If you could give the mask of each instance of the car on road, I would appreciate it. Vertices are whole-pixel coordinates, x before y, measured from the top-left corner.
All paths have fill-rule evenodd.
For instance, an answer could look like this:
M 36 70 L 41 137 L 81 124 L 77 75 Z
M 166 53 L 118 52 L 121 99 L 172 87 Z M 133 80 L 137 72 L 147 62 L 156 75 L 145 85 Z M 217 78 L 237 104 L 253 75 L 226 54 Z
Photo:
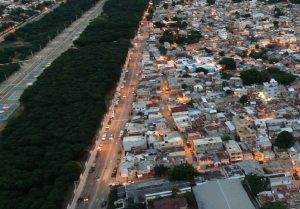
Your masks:
M 111 134 L 109 138 L 109 140 L 113 140 L 113 134 Z
M 118 137 L 119 140 L 122 140 L 123 138 L 124 131 L 122 130 L 121 130 Z
M 107 203 L 107 201 L 102 201 L 101 206 L 102 208 L 106 207 Z
M 107 131 L 111 128 L 109 126 L 106 126 L 105 130 Z
M 87 197 L 79 197 L 77 201 L 78 203 L 85 202 L 89 200 L 89 199 L 88 195 Z

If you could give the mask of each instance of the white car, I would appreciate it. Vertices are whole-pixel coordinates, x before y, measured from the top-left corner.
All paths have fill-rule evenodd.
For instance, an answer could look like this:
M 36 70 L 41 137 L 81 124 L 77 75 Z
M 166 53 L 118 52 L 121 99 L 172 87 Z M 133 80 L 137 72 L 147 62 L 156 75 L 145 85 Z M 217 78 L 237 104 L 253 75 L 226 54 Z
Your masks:
M 116 184 L 112 182 L 108 185 L 111 186 L 115 186 Z
M 103 134 L 102 136 L 102 140 L 105 140 L 106 138 L 106 134 Z
M 111 134 L 109 138 L 109 140 L 113 140 L 113 135 Z

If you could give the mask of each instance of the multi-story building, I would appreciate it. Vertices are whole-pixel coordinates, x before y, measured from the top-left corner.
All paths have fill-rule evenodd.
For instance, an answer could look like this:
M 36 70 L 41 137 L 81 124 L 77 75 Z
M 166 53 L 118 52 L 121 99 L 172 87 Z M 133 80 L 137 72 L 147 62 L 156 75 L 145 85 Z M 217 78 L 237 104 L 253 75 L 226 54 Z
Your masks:
M 193 140 L 193 148 L 196 154 L 201 154 L 205 152 L 212 151 L 217 151 L 222 149 L 223 147 L 223 143 L 221 137 L 209 137 L 211 138 L 206 138 L 195 140 Z
M 242 161 L 243 159 L 243 153 L 240 147 L 237 142 L 233 140 L 229 140 L 228 143 L 225 144 L 226 150 L 228 152 L 230 159 L 231 162 L 235 162 Z
M 277 98 L 277 97 L 279 94 L 278 86 L 278 82 L 274 79 L 273 78 L 269 81 L 271 82 L 264 82 L 263 84 L 264 88 L 263 86 L 263 92 L 266 98 L 269 99 L 273 99 Z
M 251 120 L 252 119 L 245 115 L 236 115 L 238 116 L 234 116 L 232 121 L 234 125 L 236 128 L 236 133 L 239 138 L 241 142 L 247 142 L 248 144 L 252 144 L 256 139 L 256 132 L 252 125 Z

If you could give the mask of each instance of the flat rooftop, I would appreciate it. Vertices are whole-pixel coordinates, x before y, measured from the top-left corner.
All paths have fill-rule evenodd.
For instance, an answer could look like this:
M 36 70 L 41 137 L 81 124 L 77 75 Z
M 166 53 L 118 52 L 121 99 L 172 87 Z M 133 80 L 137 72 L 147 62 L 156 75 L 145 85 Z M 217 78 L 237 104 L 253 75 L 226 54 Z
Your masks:
M 250 200 L 239 179 L 220 179 L 222 180 L 209 181 L 199 185 L 193 187 L 193 191 L 199 208 L 204 209 L 242 209 L 240 208 L 247 209 L 256 209 Z

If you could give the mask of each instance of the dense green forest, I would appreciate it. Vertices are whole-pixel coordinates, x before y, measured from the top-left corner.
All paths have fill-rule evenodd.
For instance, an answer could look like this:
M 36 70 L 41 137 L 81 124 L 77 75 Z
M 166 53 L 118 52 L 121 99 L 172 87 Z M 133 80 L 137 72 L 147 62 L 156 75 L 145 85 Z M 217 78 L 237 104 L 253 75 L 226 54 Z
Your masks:
M 21 98 L 21 102 L 24 109 L 21 115 L 9 122 L 2 135 L 0 142 L 0 209 L 61 209 L 66 192 L 78 177 L 82 169 L 80 161 L 88 151 L 88 147 L 92 142 L 97 127 L 106 110 L 104 99 L 109 92 L 114 89 L 119 78 L 122 66 L 125 61 L 130 41 L 138 27 L 140 17 L 147 6 L 147 0 L 108 0 L 104 7 L 104 14 L 92 22 L 78 40 L 75 47 L 66 52 L 53 62 L 51 66 L 47 68 L 33 85 L 27 89 Z
M 20 65 L 17 63 L 12 63 L 10 64 L 0 65 L 0 83 L 5 80 L 12 74 L 20 69 Z
M 83 12 L 87 10 L 97 2 L 100 0 L 68 0 L 67 2 L 62 4 L 52 12 L 49 13 L 39 20 L 29 24 L 19 29 L 14 33 L 9 34 L 6 38 L 4 42 L 0 44 L 0 62 L 1 64 L 10 62 L 14 59 L 19 59 L 23 60 L 33 52 L 39 51 L 41 47 L 43 47 L 53 38 L 66 27 L 83 14 Z M 25 43 L 22 45 L 14 45 L 15 40 L 19 43 Z

